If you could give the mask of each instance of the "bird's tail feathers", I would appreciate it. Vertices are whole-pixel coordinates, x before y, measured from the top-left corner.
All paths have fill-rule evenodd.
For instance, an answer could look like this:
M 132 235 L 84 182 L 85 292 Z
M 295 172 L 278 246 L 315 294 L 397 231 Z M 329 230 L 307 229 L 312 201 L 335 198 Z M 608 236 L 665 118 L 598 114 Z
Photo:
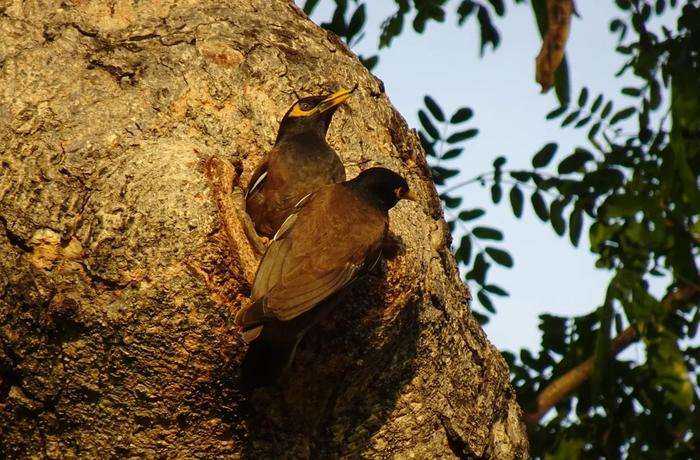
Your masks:
M 245 330 L 250 330 L 264 323 L 267 318 L 264 312 L 264 306 L 266 302 L 266 298 L 262 298 L 245 306 L 240 310 L 238 312 L 235 317 L 235 324 L 241 327 Z

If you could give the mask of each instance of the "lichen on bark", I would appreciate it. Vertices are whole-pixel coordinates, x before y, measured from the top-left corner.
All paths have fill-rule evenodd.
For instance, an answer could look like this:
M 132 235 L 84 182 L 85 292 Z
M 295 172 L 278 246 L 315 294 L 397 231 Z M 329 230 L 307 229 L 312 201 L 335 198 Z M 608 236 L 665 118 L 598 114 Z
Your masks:
M 527 442 L 505 363 L 468 312 L 468 295 L 449 252 L 450 240 L 419 142 L 390 104 L 381 84 L 339 40 L 316 26 L 294 5 L 284 0 L 179 2 L 94 1 L 30 2 L 0 0 L 0 455 L 12 457 L 181 456 L 222 457 L 477 457 L 510 458 L 527 456 Z M 297 97 L 358 83 L 356 94 L 334 117 L 328 140 L 343 158 L 349 177 L 372 164 L 383 164 L 404 174 L 423 204 L 401 203 L 391 214 L 391 231 L 398 243 L 396 254 L 345 293 L 341 309 L 304 339 L 287 385 L 246 394 L 238 389 L 238 367 L 246 348 L 230 320 L 249 295 L 252 257 L 240 234 L 225 232 L 228 205 L 216 200 L 222 185 L 211 173 L 211 164 L 233 164 L 234 177 L 243 185 L 273 142 L 280 117 Z

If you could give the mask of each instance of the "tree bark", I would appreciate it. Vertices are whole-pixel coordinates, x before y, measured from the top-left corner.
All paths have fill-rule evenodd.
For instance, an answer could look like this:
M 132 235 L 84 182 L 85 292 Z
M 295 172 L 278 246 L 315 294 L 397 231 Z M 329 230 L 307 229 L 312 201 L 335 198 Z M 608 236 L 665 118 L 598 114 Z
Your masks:
M 418 139 L 390 104 L 381 84 L 336 37 L 315 26 L 294 4 L 282 0 L 158 2 L 106 1 L 27 2 L 0 0 L 0 457 L 324 457 L 527 457 L 527 440 L 505 363 L 468 311 L 468 297 L 450 253 L 450 238 Z M 371 164 L 383 164 L 404 174 L 423 204 L 400 203 L 390 216 L 396 251 L 378 270 L 349 289 L 335 315 L 311 332 L 300 347 L 290 378 L 284 385 L 245 393 L 238 388 L 239 365 L 247 348 L 231 322 L 236 310 L 246 302 L 256 256 L 235 224 L 240 202 L 233 198 L 231 179 L 245 185 L 254 167 L 272 145 L 281 116 L 296 97 L 358 83 L 359 89 L 330 125 L 329 141 L 343 157 L 349 177 Z

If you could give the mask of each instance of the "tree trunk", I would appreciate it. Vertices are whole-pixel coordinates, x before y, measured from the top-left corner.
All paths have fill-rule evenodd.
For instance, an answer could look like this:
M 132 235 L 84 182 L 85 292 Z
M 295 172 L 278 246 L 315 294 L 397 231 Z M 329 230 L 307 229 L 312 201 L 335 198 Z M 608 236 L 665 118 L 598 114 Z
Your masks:
M 158 2 L 106 1 L 31 2 L 0 0 L 0 385 L 0 457 L 340 457 L 526 457 L 527 442 L 505 364 L 468 311 L 468 297 L 450 253 L 450 238 L 418 139 L 390 104 L 381 85 L 337 38 L 317 27 L 293 4 L 282 0 Z M 349 176 L 376 162 L 402 172 L 423 203 L 400 203 L 390 216 L 396 251 L 380 268 L 348 290 L 336 314 L 305 337 L 286 384 L 245 394 L 238 388 L 239 366 L 246 348 L 231 319 L 247 297 L 256 258 L 235 223 L 240 201 L 233 198 L 231 179 L 245 185 L 254 167 L 272 145 L 281 116 L 296 97 L 356 84 L 360 87 L 330 125 L 329 141 L 343 157 Z

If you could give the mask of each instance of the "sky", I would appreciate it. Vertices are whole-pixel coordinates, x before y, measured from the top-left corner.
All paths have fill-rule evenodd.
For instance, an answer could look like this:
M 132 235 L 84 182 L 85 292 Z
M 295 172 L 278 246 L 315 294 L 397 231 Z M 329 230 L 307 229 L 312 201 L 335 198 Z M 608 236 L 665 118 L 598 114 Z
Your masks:
M 452 165 L 461 169 L 461 174 L 453 183 L 492 169 L 491 164 L 498 155 L 507 156 L 509 168 L 528 168 L 533 154 L 549 141 L 560 143 L 557 158 L 562 159 L 577 146 L 587 146 L 586 129 L 560 128 L 559 124 L 545 120 L 545 115 L 558 106 L 554 91 L 543 95 L 534 78 L 534 61 L 541 43 L 530 5 L 514 5 L 508 2 L 506 17 L 493 20 L 501 35 L 501 44 L 495 51 L 489 50 L 480 58 L 478 28 L 473 18 L 464 26 L 458 27 L 455 14 L 449 14 L 444 24 L 430 22 L 424 35 L 416 34 L 408 25 L 389 47 L 379 51 L 379 63 L 372 72 L 383 81 L 390 100 L 412 127 L 419 128 L 417 110 L 422 107 L 424 94 L 430 94 L 449 116 L 457 107 L 468 106 L 474 110 L 474 117 L 466 126 L 479 128 L 479 135 L 466 144 L 464 153 Z M 535 216 L 527 200 L 523 217 L 519 220 L 512 215 L 506 193 L 499 206 L 492 205 L 488 188 L 475 184 L 461 189 L 464 208 L 483 207 L 489 212 L 477 223 L 499 228 L 506 234 L 502 246 L 509 250 L 515 261 L 513 269 L 492 266 L 488 279 L 509 291 L 510 297 L 493 297 L 498 312 L 484 328 L 491 342 L 500 350 L 539 349 L 538 315 L 546 312 L 559 315 L 575 315 L 589 312 L 601 304 L 611 273 L 593 268 L 595 259 L 588 249 L 587 227 L 578 248 L 573 247 L 566 236 L 561 239 Z M 617 109 L 633 104 L 632 100 L 620 95 L 619 89 L 634 83 L 631 77 L 615 78 L 614 74 L 622 66 L 621 56 L 614 51 L 616 39 L 609 31 L 609 21 L 619 13 L 613 2 L 576 2 L 581 18 L 574 18 L 567 48 L 573 100 L 583 84 L 590 89 L 589 99 L 601 92 L 613 100 Z M 368 2 L 366 37 L 352 50 L 365 55 L 377 54 L 380 22 L 395 11 L 394 1 Z M 324 0 L 311 17 L 318 23 L 328 19 L 335 3 Z M 456 2 L 449 2 L 446 10 L 455 10 Z

